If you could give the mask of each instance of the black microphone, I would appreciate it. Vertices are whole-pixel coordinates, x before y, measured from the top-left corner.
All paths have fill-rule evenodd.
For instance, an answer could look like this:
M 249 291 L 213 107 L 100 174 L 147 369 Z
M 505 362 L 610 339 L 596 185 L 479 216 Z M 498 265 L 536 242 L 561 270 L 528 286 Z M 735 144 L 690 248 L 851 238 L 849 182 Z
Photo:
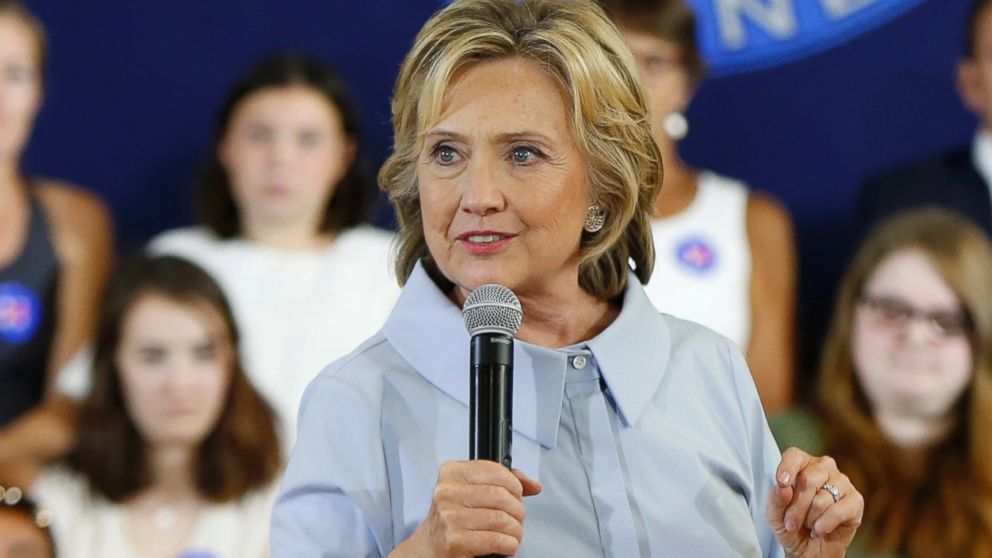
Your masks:
M 513 363 L 513 338 L 521 324 L 523 315 L 521 305 L 517 297 L 509 288 L 496 284 L 486 284 L 472 291 L 464 303 L 462 314 L 467 328 L 471 336 L 470 363 L 470 460 L 491 460 L 511 468 Z

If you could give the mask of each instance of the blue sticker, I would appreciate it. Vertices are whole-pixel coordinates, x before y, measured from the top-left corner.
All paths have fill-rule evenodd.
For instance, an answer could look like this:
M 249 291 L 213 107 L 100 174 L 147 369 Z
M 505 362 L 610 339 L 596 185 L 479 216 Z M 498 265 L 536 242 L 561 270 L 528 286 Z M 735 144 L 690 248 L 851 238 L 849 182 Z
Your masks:
M 178 557 L 180 558 L 218 558 L 217 555 L 210 551 L 204 550 L 189 550 Z
M 676 253 L 677 260 L 684 267 L 698 273 L 704 273 L 710 271 L 716 263 L 716 252 L 710 243 L 703 239 L 697 237 L 693 237 L 683 241 L 678 246 Z
M 43 309 L 41 299 L 34 291 L 16 282 L 0 283 L 0 341 L 17 345 L 25 343 L 33 337 L 43 319 Z
M 747 72 L 796 60 L 844 43 L 884 24 L 921 4 L 923 0 L 688 0 L 696 14 L 700 46 L 713 74 L 720 75 Z

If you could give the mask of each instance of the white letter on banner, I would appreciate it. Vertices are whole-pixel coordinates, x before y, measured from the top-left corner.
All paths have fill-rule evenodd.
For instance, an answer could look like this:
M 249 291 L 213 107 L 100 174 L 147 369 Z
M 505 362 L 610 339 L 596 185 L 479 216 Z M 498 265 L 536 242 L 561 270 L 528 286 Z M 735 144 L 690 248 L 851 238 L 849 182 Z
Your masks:
M 838 20 L 843 18 L 872 4 L 877 2 L 877 0 L 820 0 L 823 8 L 826 13 L 831 19 Z
M 726 47 L 736 50 L 745 46 L 746 38 L 742 19 L 745 15 L 772 36 L 782 39 L 787 39 L 796 34 L 796 18 L 792 7 L 791 0 L 771 0 L 767 5 L 761 0 L 715 0 L 716 4 L 722 40 Z

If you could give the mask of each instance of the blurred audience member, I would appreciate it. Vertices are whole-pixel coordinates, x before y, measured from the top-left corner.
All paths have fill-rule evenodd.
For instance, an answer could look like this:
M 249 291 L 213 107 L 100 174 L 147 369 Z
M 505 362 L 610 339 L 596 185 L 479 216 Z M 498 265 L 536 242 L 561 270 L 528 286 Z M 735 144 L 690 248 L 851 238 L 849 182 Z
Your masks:
M 218 285 L 202 270 L 179 257 L 141 257 L 127 262 L 113 277 L 103 302 L 95 347 L 92 386 L 79 411 L 78 442 L 65 464 L 46 469 L 33 484 L 29 493 L 51 512 L 56 543 L 65 558 L 108 558 L 206 556 L 217 558 L 267 557 L 268 522 L 281 460 L 273 413 L 244 375 L 237 350 L 238 333 L 229 307 Z
M 872 226 L 905 209 L 927 205 L 937 205 L 958 213 L 970 219 L 992 236 L 992 121 L 992 0 L 976 0 L 969 13 L 964 56 L 957 67 L 957 84 L 959 93 L 964 103 L 979 119 L 979 129 L 970 145 L 957 148 L 889 171 L 866 182 L 861 189 L 858 201 L 858 237 L 863 236 Z
M 52 515 L 46 510 L 39 510 L 35 504 L 24 496 L 20 488 L 0 486 L 0 558 L 56 558 L 55 546 L 49 527 Z
M 604 6 L 623 33 L 640 69 L 651 103 L 654 133 L 664 162 L 664 181 L 656 206 L 653 230 L 656 254 L 655 269 L 646 291 L 656 306 L 664 312 L 701 323 L 734 340 L 745 352 L 766 412 L 778 411 L 791 403 L 794 380 L 795 249 L 791 221 L 785 209 L 768 196 L 748 189 L 742 182 L 689 167 L 679 156 L 677 143 L 688 131 L 688 123 L 683 115 L 703 74 L 703 62 L 696 42 L 695 21 L 692 11 L 679 0 L 604 0 Z
M 241 348 L 248 377 L 277 412 L 284 448 L 292 447 L 298 406 L 307 383 L 328 363 L 346 354 L 381 327 L 400 292 L 391 267 L 391 234 L 363 223 L 374 188 L 358 163 L 358 119 L 343 80 L 318 61 L 297 55 L 279 55 L 260 62 L 236 82 L 221 109 L 212 160 L 200 188 L 198 208 L 202 225 L 164 233 L 151 241 L 152 252 L 177 254 L 199 264 L 215 278 L 227 294 L 243 335 Z M 80 394 L 86 385 L 68 377 L 61 387 L 65 392 Z
M 772 428 L 781 447 L 798 446 L 809 452 L 827 452 L 863 491 L 867 504 L 865 523 L 848 557 L 906 556 L 911 558 L 992 556 L 992 438 L 989 434 L 992 418 L 992 247 L 979 229 L 961 217 L 937 208 L 908 212 L 879 227 L 862 246 L 843 281 L 820 369 L 817 411 L 792 411 L 772 419 Z
M 23 453 L 56 454 L 72 442 L 63 430 L 48 427 L 46 416 L 67 420 L 72 406 L 52 389 L 56 372 L 87 342 L 95 326 L 96 294 L 101 291 L 112 259 L 111 227 L 106 209 L 96 197 L 75 186 L 52 180 L 24 176 L 20 161 L 42 101 L 45 85 L 46 39 L 41 23 L 17 1 L 0 0 L 0 206 L 0 427 L 7 427 L 0 431 L 0 462 L 8 463 Z

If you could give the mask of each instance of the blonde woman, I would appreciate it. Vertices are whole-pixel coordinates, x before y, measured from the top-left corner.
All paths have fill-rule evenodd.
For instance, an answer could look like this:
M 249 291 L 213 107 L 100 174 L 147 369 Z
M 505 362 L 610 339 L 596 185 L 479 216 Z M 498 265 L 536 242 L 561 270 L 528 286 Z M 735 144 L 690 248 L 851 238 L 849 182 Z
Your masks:
M 691 323 L 658 313 L 642 291 L 654 261 L 649 222 L 662 171 L 634 61 L 604 13 L 593 2 L 482 0 L 455 2 L 428 20 L 401 68 L 393 100 L 394 152 L 379 175 L 396 206 L 401 225 L 397 273 L 406 286 L 382 331 L 320 374 L 309 387 L 301 409 L 298 441 L 289 462 L 273 518 L 273 556 L 570 556 L 842 556 L 864 509 L 860 494 L 830 460 L 792 449 L 780 455 L 769 432 L 753 382 L 740 354 L 727 339 Z M 466 461 L 469 419 L 468 336 L 459 310 L 471 290 L 496 282 L 515 292 L 524 308 L 515 355 L 513 471 L 492 461 Z

